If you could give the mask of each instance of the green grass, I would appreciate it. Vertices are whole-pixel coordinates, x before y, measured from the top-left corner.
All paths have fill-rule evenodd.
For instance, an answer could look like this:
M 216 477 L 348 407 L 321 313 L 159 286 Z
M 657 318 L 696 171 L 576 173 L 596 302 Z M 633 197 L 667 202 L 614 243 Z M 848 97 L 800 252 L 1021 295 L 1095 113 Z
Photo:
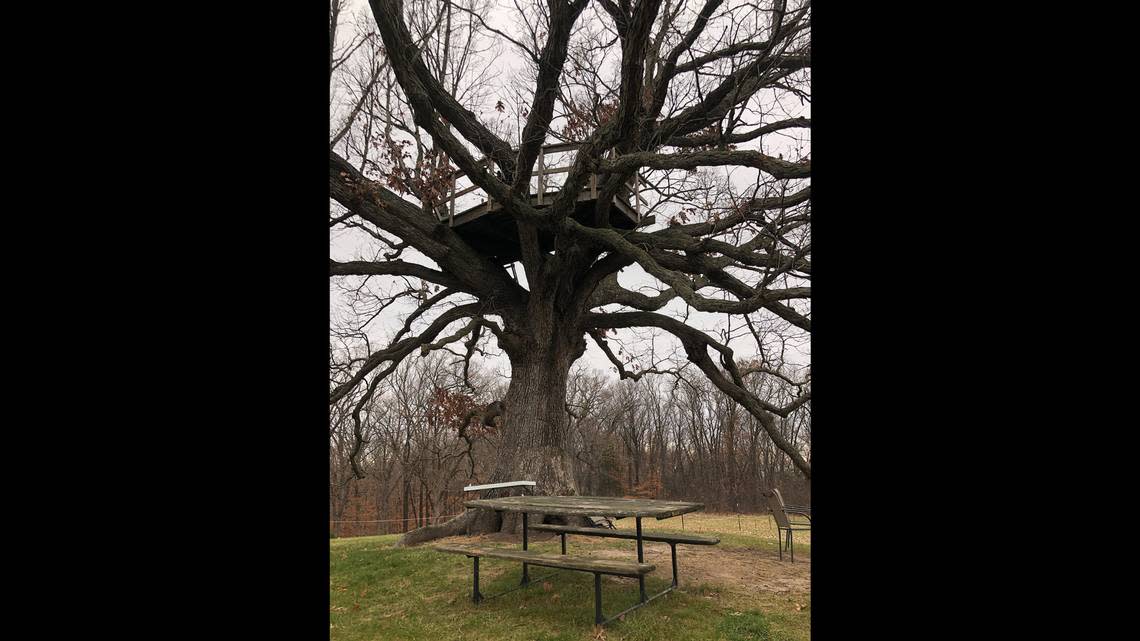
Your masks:
M 810 638 L 810 595 L 775 594 L 745 595 L 715 584 L 686 582 L 682 572 L 681 588 L 628 615 L 624 621 L 610 624 L 599 635 L 593 623 L 593 576 L 587 573 L 531 567 L 531 577 L 553 574 L 545 584 L 535 584 L 474 606 L 470 600 L 472 561 L 463 556 L 435 552 L 430 546 L 402 549 L 392 547 L 398 535 L 330 540 L 330 636 L 333 641 L 381 640 L 470 641 L 654 640 L 658 639 L 736 641 L 740 640 L 805 641 Z M 480 588 L 487 596 L 516 586 L 521 574 L 517 563 L 486 558 L 480 562 Z M 604 615 L 611 616 L 637 602 L 637 584 L 634 579 L 602 578 Z M 722 544 L 775 551 L 775 542 L 724 531 Z M 646 578 L 647 591 L 652 595 L 668 586 L 668 567 Z M 558 538 L 530 544 L 533 551 L 558 552 Z M 628 541 L 598 541 L 599 546 L 628 549 Z M 797 543 L 797 551 L 806 555 L 810 548 Z

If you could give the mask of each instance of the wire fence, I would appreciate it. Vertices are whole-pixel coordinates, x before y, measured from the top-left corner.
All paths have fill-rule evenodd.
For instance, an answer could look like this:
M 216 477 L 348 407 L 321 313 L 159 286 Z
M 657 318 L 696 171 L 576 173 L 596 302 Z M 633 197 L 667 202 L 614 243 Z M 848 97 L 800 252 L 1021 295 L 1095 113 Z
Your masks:
M 695 512 L 673 518 L 652 522 L 652 528 L 656 530 L 717 534 L 727 534 L 753 537 L 775 541 L 779 537 L 775 521 L 769 512 L 749 513 L 709 513 Z M 619 529 L 635 530 L 635 524 L 631 518 L 614 522 Z M 810 531 L 796 532 L 795 539 L 797 543 L 810 543 Z
M 425 525 L 437 525 L 463 513 L 422 517 L 410 517 L 406 519 L 346 520 L 330 520 L 330 537 L 335 538 L 362 536 L 372 536 L 390 534 L 400 534 Z
M 674 518 L 654 522 L 653 529 L 697 532 L 702 533 L 725 533 L 771 539 L 776 540 L 778 533 L 774 520 L 768 512 L 755 513 L 691 513 Z M 337 538 L 399 534 L 426 525 L 437 525 L 461 514 L 460 513 L 427 517 L 412 517 L 405 519 L 349 520 L 330 520 L 330 537 Z M 612 520 L 618 529 L 635 529 L 633 518 Z M 796 533 L 796 542 L 810 543 L 810 531 Z

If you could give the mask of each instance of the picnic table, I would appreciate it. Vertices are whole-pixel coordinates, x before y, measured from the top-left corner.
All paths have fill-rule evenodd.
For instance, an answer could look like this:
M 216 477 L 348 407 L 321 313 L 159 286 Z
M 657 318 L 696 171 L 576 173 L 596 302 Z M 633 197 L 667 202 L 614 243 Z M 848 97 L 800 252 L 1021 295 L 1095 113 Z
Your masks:
M 510 497 L 470 500 L 463 503 L 467 507 L 522 513 L 522 550 L 466 545 L 441 545 L 435 547 L 438 551 L 464 554 L 473 559 L 474 575 L 473 602 L 478 603 L 486 598 L 479 592 L 478 575 L 480 557 L 522 561 L 522 578 L 519 586 L 495 596 L 524 587 L 547 577 L 530 580 L 528 565 L 592 572 L 595 580 L 595 624 L 604 625 L 677 588 L 676 544 L 714 545 L 720 542 L 716 537 L 670 533 L 644 533 L 641 519 L 650 517 L 660 520 L 703 509 L 703 504 L 698 503 L 645 499 L 585 496 L 514 496 Z M 567 555 L 566 538 L 569 534 L 636 540 L 637 562 L 572 556 Z M 640 602 L 607 619 L 602 616 L 601 587 L 601 574 L 638 578 Z M 656 569 L 655 565 L 644 562 L 644 541 L 669 543 L 671 549 L 673 578 L 668 589 L 648 597 L 645 588 L 645 575 Z M 549 524 L 528 525 L 528 516 L 532 514 L 570 516 L 603 516 L 635 519 L 635 533 L 607 529 Z M 530 529 L 560 534 L 562 546 L 561 554 L 544 554 L 528 551 Z

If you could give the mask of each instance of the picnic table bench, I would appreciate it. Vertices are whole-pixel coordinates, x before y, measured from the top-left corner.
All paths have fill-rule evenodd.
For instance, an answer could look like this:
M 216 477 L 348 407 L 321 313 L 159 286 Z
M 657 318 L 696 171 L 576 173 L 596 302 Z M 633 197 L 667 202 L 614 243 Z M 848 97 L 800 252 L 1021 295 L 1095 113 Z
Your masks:
M 477 603 L 529 585 L 542 579 L 529 579 L 528 565 L 594 573 L 595 589 L 595 624 L 604 625 L 677 588 L 676 544 L 712 545 L 720 542 L 718 538 L 686 534 L 658 533 L 643 533 L 641 518 L 652 516 L 658 520 L 702 509 L 704 504 L 672 501 L 602 497 L 558 496 L 515 496 L 464 502 L 466 507 L 491 509 L 521 513 L 523 529 L 522 551 L 488 546 L 468 545 L 436 545 L 435 550 L 448 553 L 463 554 L 473 559 L 473 601 Z M 637 562 L 570 556 L 566 554 L 566 538 L 568 534 L 637 540 Z M 480 557 L 522 562 L 522 578 L 519 586 L 490 597 L 481 594 L 478 582 Z M 638 578 L 640 602 L 607 619 L 602 615 L 601 578 L 602 574 Z M 636 533 L 550 524 L 528 525 L 528 515 L 532 513 L 559 515 L 635 517 Z M 655 565 L 644 562 L 643 541 L 670 543 L 672 557 L 673 577 L 670 587 L 650 597 L 645 592 L 644 576 L 656 569 Z M 529 529 L 556 532 L 562 537 L 562 554 L 549 554 L 528 551 Z
M 663 533 L 643 533 L 641 537 L 643 541 L 668 543 L 670 545 L 672 565 L 672 586 L 677 587 L 678 583 L 676 549 L 676 545 L 681 544 L 704 545 L 714 545 L 720 542 L 719 538 L 715 537 L 687 534 Z M 596 528 L 567 526 L 552 524 L 536 524 L 529 529 L 554 532 L 559 534 L 561 538 L 561 554 L 566 555 L 566 535 L 573 534 L 605 538 L 636 540 L 638 536 L 634 533 L 611 530 L 604 530 Z

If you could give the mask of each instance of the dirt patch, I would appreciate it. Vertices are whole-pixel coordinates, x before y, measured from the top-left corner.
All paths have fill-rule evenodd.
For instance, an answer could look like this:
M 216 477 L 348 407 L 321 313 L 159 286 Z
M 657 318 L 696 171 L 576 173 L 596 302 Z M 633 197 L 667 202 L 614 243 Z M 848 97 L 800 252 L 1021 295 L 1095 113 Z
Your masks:
M 706 583 L 718 585 L 730 591 L 751 594 L 762 592 L 778 593 L 810 593 L 810 558 L 798 558 L 794 564 L 788 561 L 787 553 L 783 562 L 776 555 L 766 551 L 743 548 L 729 548 L 721 546 L 680 546 L 677 551 L 678 571 L 681 583 Z M 656 573 L 667 578 L 671 572 L 671 558 L 669 547 L 663 544 L 646 544 L 644 548 L 646 561 L 657 565 Z M 635 558 L 635 543 L 631 542 L 631 551 L 592 547 L 591 556 L 626 559 Z
M 726 591 L 755 596 L 763 593 L 774 594 L 799 594 L 810 593 L 811 556 L 798 554 L 794 563 L 790 562 L 786 551 L 782 562 L 775 551 L 720 546 L 691 546 L 679 545 L 677 551 L 679 577 L 682 586 L 703 583 L 715 585 Z M 636 560 L 636 543 L 628 540 L 628 549 L 614 549 L 610 540 L 580 537 L 568 538 L 568 553 L 594 557 L 627 560 Z M 658 565 L 653 575 L 666 579 L 671 576 L 671 558 L 668 544 L 646 543 L 644 547 L 646 561 Z M 440 539 L 438 543 L 461 544 L 521 545 L 520 537 L 497 533 L 489 535 Z M 557 541 L 557 536 L 530 536 L 531 542 Z

